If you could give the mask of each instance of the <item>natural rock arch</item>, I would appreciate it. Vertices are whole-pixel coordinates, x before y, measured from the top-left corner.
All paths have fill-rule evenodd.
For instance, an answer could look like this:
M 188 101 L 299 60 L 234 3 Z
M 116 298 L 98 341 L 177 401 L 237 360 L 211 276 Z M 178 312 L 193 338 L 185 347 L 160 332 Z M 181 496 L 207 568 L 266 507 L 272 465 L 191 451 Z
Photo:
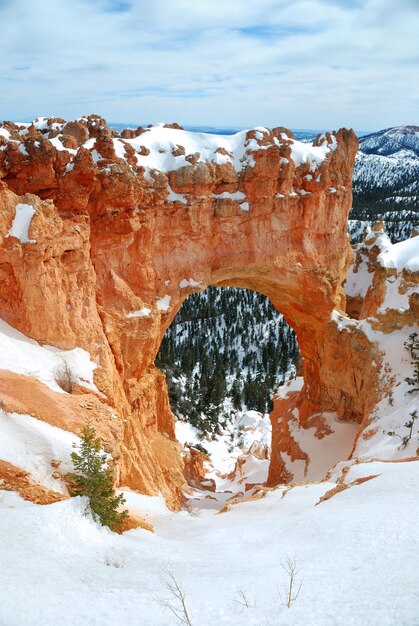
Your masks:
M 162 337 L 188 294 L 211 285 L 249 288 L 266 294 L 296 332 L 304 364 L 304 388 L 275 403 L 273 415 L 273 454 L 269 478 L 270 485 L 289 478 L 282 462 L 281 450 L 297 458 L 300 452 L 287 431 L 288 412 L 297 407 L 302 427 L 317 424 L 322 411 L 335 411 L 343 419 L 361 422 L 368 414 L 375 397 L 376 368 L 371 364 L 376 354 L 364 335 L 340 333 L 332 317 L 333 309 L 346 309 L 342 286 L 351 257 L 346 221 L 351 204 L 351 177 L 357 142 L 353 131 L 341 130 L 334 135 L 320 135 L 312 145 L 299 144 L 286 129 L 258 129 L 240 134 L 230 152 L 219 138 L 201 139 L 202 152 L 187 152 L 191 134 L 167 128 L 152 143 L 153 128 L 125 141 L 112 135 L 103 120 L 93 116 L 62 127 L 61 143 L 75 147 L 75 153 L 56 149 L 40 131 L 30 131 L 25 140 L 26 158 L 15 144 L 24 140 L 16 128 L 8 127 L 14 139 L 0 155 L 2 235 L 9 231 L 19 194 L 37 209 L 30 231 L 36 244 L 21 244 L 3 236 L 3 255 L 8 257 L 10 289 L 18 290 L 25 309 L 17 312 L 10 298 L 0 303 L 0 317 L 39 341 L 67 348 L 80 345 L 101 363 L 95 375 L 96 385 L 124 422 L 123 431 L 103 425 L 119 467 L 120 483 L 151 493 L 162 491 L 175 506 L 183 477 L 164 377 L 153 365 Z M 146 158 L 170 153 L 170 163 L 179 158 L 187 162 L 165 171 L 148 170 Z M 39 319 L 35 314 L 45 298 L 52 304 Z M 32 289 L 37 280 L 42 287 L 41 295 Z M 95 140 L 79 147 L 88 135 Z

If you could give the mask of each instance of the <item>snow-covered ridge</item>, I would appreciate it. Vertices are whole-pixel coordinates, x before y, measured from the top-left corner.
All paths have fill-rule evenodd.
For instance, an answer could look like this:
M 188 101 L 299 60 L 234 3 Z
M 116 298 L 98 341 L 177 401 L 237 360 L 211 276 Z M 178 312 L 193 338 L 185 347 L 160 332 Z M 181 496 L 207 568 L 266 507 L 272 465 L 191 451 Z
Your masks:
M 143 128 L 135 137 L 122 136 L 112 131 L 113 148 L 117 157 L 128 161 L 127 150 L 134 153 L 137 165 L 145 168 L 147 173 L 154 169 L 163 172 L 175 171 L 192 163 L 209 162 L 216 164 L 231 164 L 237 173 L 254 164 L 253 152 L 287 144 L 291 150 L 291 158 L 297 167 L 303 163 L 310 163 L 310 171 L 314 171 L 337 146 L 337 138 L 332 134 L 329 139 L 325 135 L 321 136 L 321 145 L 296 140 L 284 133 L 273 133 L 265 127 L 256 127 L 248 131 L 244 130 L 232 135 L 212 134 L 189 131 L 163 124 Z M 66 151 L 73 157 L 78 151 L 64 145 L 63 138 L 67 135 L 66 122 L 51 121 L 56 118 L 37 118 L 30 124 L 15 123 L 13 137 L 9 126 L 3 128 L 0 123 L 0 136 L 7 142 L 19 143 L 18 136 L 23 141 L 27 138 L 30 128 L 34 131 L 38 131 L 58 149 Z M 90 151 L 95 162 L 99 162 L 103 157 L 97 147 L 96 137 L 91 137 L 79 146 Z M 79 118 L 78 124 L 94 126 L 96 134 L 105 131 L 104 120 L 89 118 Z
M 419 156 L 419 126 L 409 125 L 389 128 L 364 136 L 360 138 L 360 151 L 367 154 L 391 155 L 399 152 L 402 150 L 409 150 Z

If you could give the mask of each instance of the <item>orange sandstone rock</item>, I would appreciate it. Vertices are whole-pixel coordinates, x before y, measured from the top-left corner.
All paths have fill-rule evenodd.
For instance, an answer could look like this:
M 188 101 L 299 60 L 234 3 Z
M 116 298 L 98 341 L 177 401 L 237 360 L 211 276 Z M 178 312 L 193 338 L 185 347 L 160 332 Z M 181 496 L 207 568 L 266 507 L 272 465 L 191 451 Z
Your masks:
M 276 404 L 273 419 L 273 457 L 269 479 L 271 485 L 285 478 L 280 457 L 281 449 L 299 458 L 300 452 L 286 436 L 287 412 L 298 406 L 302 425 L 318 412 L 334 409 L 342 419 L 361 422 L 373 404 L 378 365 L 372 365 L 377 355 L 365 336 L 338 333 L 330 315 L 334 308 L 345 310 L 345 297 L 341 286 L 352 256 L 345 227 L 351 202 L 351 175 L 358 142 L 352 130 L 319 137 L 313 148 L 326 157 L 315 162 L 309 155 L 298 157 L 292 133 L 282 128 L 249 131 L 240 135 L 240 147 L 215 146 L 212 157 L 206 157 L 205 144 L 197 150 L 184 149 L 180 128 L 173 124 L 164 128 L 169 143 L 154 151 L 146 145 L 153 128 L 124 133 L 121 141 L 98 115 L 65 124 L 53 141 L 70 136 L 78 152 L 56 149 L 43 130 L 39 138 L 22 136 L 18 125 L 8 125 L 13 140 L 2 140 L 0 158 L 0 276 L 2 283 L 0 317 L 36 341 L 64 348 L 83 347 L 100 366 L 95 370 L 95 383 L 103 396 L 93 401 L 116 414 L 117 430 L 104 419 L 99 434 L 111 440 L 117 459 L 120 484 L 152 494 L 163 493 L 172 507 L 179 505 L 184 475 L 164 378 L 153 363 L 164 334 L 188 294 L 207 285 L 245 287 L 266 294 L 296 332 L 304 362 L 304 388 L 283 407 Z M 32 385 L 45 404 L 38 417 L 52 422 L 52 407 L 71 431 L 81 426 L 74 416 L 73 398 L 39 390 L 40 383 L 23 381 L 22 388 Z M 8 236 L 18 202 L 30 203 L 36 210 L 29 230 L 33 245 Z M 160 170 L 152 165 L 160 158 L 184 165 Z M 86 137 L 96 140 L 93 147 L 82 145 Z M 30 400 L 23 402 L 21 408 L 30 413 Z M 18 382 L 14 379 L 16 399 L 18 403 Z

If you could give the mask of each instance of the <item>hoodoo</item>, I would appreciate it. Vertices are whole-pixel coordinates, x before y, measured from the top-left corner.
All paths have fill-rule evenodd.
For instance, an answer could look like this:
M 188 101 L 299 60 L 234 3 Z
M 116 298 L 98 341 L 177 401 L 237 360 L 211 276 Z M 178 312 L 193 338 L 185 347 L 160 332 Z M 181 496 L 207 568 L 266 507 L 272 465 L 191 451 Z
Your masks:
M 343 286 L 352 257 L 347 232 L 347 218 L 351 203 L 351 175 L 358 142 L 352 130 L 319 135 L 313 143 L 296 142 L 290 130 L 258 128 L 228 136 L 189 133 L 171 124 L 116 133 L 97 115 L 70 122 L 55 118 L 38 118 L 30 126 L 5 122 L 0 128 L 0 319 L 36 342 L 74 354 L 76 347 L 90 366 L 90 375 L 78 373 L 77 393 L 65 394 L 51 381 L 40 379 L 36 370 L 17 368 L 0 376 L 0 399 L 5 410 L 26 413 L 75 433 L 90 416 L 117 466 L 119 483 L 151 494 L 162 492 L 172 507 L 178 506 L 184 478 L 164 376 L 153 363 L 164 334 L 187 295 L 210 285 L 245 287 L 266 294 L 296 332 L 304 364 L 304 381 L 277 398 L 272 416 L 273 438 L 269 485 L 294 479 L 285 459 L 310 461 L 289 427 L 292 418 L 313 437 L 324 438 L 329 432 L 324 415 L 333 412 L 341 420 L 367 426 L 372 408 L 378 400 L 378 381 L 383 361 L 377 347 L 359 323 L 347 317 Z

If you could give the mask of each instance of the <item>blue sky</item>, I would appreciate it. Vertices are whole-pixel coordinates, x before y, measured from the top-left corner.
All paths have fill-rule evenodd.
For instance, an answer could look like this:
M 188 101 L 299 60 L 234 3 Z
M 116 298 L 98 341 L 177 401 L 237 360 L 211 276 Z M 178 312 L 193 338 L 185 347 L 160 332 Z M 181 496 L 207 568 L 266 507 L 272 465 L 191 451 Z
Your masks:
M 2 36 L 0 42 L 0 119 L 24 119 L 40 115 L 55 115 L 68 119 L 95 112 L 112 122 L 152 123 L 163 121 L 176 121 L 182 124 L 244 127 L 258 125 L 326 129 L 348 126 L 361 130 L 372 130 L 400 124 L 419 123 L 419 0 L 36 0 L 0 0 L 0 20 Z

